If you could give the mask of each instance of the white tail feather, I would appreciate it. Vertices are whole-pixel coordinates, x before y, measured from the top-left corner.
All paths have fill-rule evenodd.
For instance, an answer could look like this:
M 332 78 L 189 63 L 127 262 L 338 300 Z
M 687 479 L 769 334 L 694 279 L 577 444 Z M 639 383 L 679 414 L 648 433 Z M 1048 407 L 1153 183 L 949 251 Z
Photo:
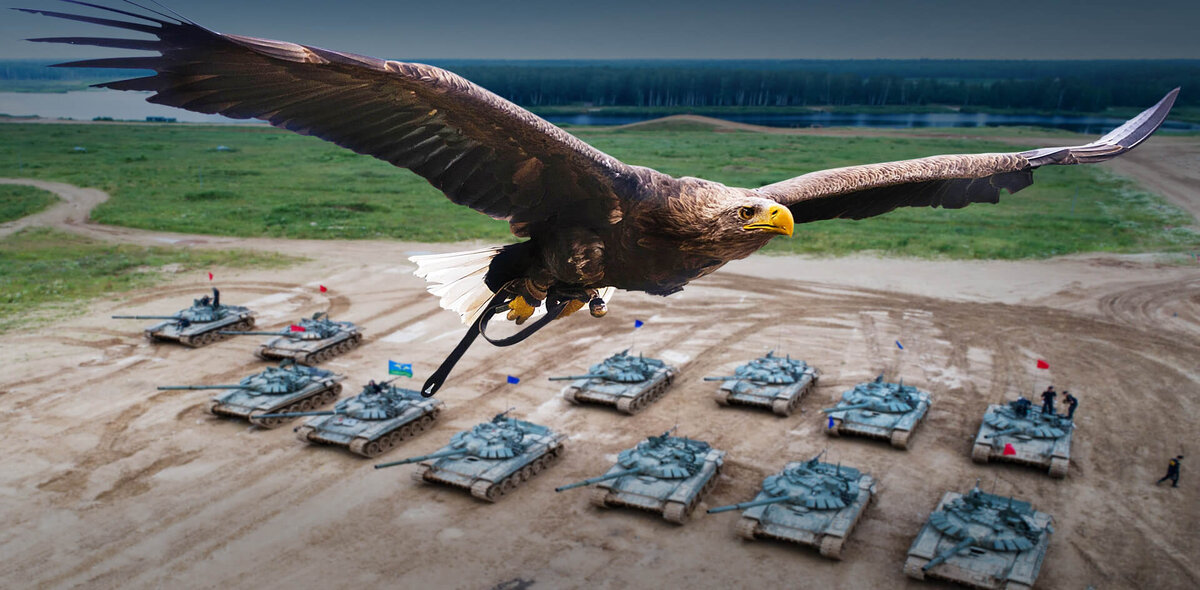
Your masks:
M 442 308 L 458 312 L 464 324 L 471 324 L 482 314 L 487 304 L 495 294 L 486 285 L 485 278 L 493 258 L 500 253 L 503 247 L 491 247 L 483 249 L 445 254 L 413 256 L 408 259 L 418 266 L 414 274 L 429 281 L 428 292 L 440 298 Z M 607 302 L 611 300 L 615 287 L 605 287 L 599 290 L 599 296 Z M 545 306 L 535 308 L 534 317 L 545 313 Z

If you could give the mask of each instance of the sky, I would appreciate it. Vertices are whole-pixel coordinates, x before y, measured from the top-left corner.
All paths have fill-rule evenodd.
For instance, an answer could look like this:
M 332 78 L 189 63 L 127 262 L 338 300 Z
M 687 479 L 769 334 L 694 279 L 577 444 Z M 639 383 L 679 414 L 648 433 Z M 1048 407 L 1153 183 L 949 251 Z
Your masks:
M 1200 0 L 993 1 L 961 0 L 832 1 L 828 0 L 612 0 L 590 3 L 567 0 L 447 0 L 440 2 L 397 0 L 345 0 L 338 2 L 307 0 L 159 0 L 194 21 L 215 31 L 282 40 L 391 59 L 876 59 L 950 58 L 967 59 L 1136 59 L 1181 58 L 1200 59 Z M 28 43 L 26 37 L 106 34 L 102 27 L 7 11 L 0 19 L 0 58 L 64 58 L 123 54 L 107 50 Z M 92 10 L 52 0 L 6 0 L 5 5 L 94 14 Z M 120 0 L 90 0 L 126 8 Z

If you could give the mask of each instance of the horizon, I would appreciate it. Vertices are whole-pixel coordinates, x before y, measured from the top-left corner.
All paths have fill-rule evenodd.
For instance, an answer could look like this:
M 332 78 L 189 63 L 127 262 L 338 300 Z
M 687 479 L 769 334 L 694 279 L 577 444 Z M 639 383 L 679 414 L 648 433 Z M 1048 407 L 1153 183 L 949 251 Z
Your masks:
M 1076 3 L 1017 0 L 998 13 L 994 5 L 931 0 L 905 0 L 900 2 L 752 0 L 735 7 L 716 0 L 695 0 L 684 11 L 675 3 L 614 0 L 602 9 L 537 0 L 507 7 L 477 0 L 458 2 L 452 13 L 376 0 L 363 0 L 334 6 L 312 0 L 254 3 L 225 0 L 165 2 L 170 8 L 213 30 L 292 42 L 389 59 L 539 61 L 713 60 L 728 61 L 759 60 L 953 60 L 1078 61 L 1107 60 L 1200 60 L 1200 36 L 1194 35 L 1193 24 L 1200 21 L 1200 3 L 1187 0 L 1167 0 L 1139 7 L 1119 0 L 1095 0 L 1079 11 Z M 103 36 L 104 27 L 12 11 L 0 23 L 0 59 L 63 59 L 131 54 L 126 51 L 30 43 L 25 38 L 68 35 Z M 95 10 L 48 0 L 16 0 L 12 6 L 95 15 Z

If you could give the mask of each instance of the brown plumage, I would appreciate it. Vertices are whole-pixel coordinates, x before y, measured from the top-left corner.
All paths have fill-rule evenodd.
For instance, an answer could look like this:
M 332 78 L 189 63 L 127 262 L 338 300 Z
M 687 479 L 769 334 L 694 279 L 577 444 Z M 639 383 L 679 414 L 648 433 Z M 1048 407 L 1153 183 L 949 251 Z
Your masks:
M 445 305 L 473 320 L 491 295 L 503 291 L 536 306 L 542 299 L 587 301 L 607 286 L 667 295 L 732 260 L 748 256 L 780 233 L 791 235 L 793 223 L 835 218 L 862 219 L 906 206 L 961 207 L 974 202 L 997 202 L 1001 188 L 1014 193 L 1032 182 L 1032 169 L 1042 165 L 1093 162 L 1115 157 L 1146 139 L 1166 117 L 1178 89 L 1138 117 L 1093 144 L 1002 154 L 950 155 L 821 171 L 751 190 L 694 178 L 674 178 L 647 168 L 625 165 L 516 105 L 452 73 L 427 65 L 382 60 L 284 42 L 215 33 L 183 18 L 148 9 L 138 13 L 71 0 L 63 0 L 135 19 L 126 21 L 30 9 L 23 11 L 148 33 L 153 40 L 70 37 L 33 40 L 154 51 L 160 56 L 87 60 L 62 66 L 154 69 L 154 76 L 101 84 L 110 89 L 155 91 L 149 101 L 199 112 L 265 120 L 275 126 L 317 137 L 417 172 L 457 203 L 510 223 L 513 233 L 528 241 L 478 254 L 418 261 Z M 529 317 L 520 301 L 513 306 L 516 319 Z

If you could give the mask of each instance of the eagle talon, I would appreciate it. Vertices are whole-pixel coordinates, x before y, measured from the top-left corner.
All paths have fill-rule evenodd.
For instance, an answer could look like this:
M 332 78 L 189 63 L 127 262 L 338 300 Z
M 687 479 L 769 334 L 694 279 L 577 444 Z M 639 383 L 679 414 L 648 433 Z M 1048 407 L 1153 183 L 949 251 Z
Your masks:
M 521 325 L 533 315 L 535 308 L 527 302 L 523 296 L 518 295 L 513 300 L 509 302 L 508 306 L 510 310 L 506 316 L 508 320 L 515 321 L 517 325 Z

